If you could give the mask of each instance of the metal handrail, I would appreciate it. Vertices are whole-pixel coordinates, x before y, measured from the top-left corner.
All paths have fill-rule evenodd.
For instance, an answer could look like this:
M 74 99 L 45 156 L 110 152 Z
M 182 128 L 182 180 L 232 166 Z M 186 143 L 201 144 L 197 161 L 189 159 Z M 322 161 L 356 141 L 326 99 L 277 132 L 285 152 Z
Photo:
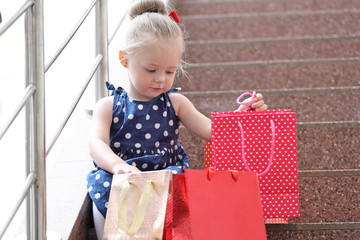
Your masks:
M 107 56 L 108 46 L 111 42 L 120 28 L 125 18 L 124 15 L 111 37 L 108 39 L 107 26 L 107 0 L 94 0 L 90 5 L 74 28 L 49 62 L 45 68 L 43 56 L 44 51 L 43 36 L 43 0 L 28 0 L 0 30 L 0 36 L 4 33 L 25 13 L 27 13 L 25 29 L 27 42 L 27 64 L 28 78 L 24 96 L 3 129 L 0 133 L 0 140 L 5 134 L 22 109 L 27 106 L 27 119 L 34 125 L 27 124 L 26 128 L 29 146 L 27 155 L 27 171 L 29 172 L 22 192 L 12 211 L 8 220 L 0 232 L 0 238 L 4 235 L 9 225 L 13 219 L 24 199 L 28 196 L 27 213 L 27 231 L 28 239 L 46 239 L 46 216 L 45 207 L 46 203 L 45 190 L 45 167 L 46 155 L 50 152 L 75 109 L 96 72 L 96 84 L 95 88 L 99 88 L 104 82 L 108 80 L 108 60 Z M 90 13 L 96 5 L 96 57 L 95 62 L 86 80 L 77 97 L 74 101 L 64 119 L 47 150 L 43 149 L 45 132 L 44 87 L 44 75 L 57 59 L 66 47 Z M 103 89 L 96 90 L 96 98 L 104 97 L 104 93 Z M 33 101 L 29 104 L 32 97 Z
M 34 5 L 34 1 L 32 0 L 28 0 L 13 16 L 13 17 L 9 19 L 9 21 L 5 23 L 5 24 L 0 30 L 0 37 L 4 33 L 20 18 L 30 7 Z
M 3 128 L 0 132 L 0 141 L 6 132 L 10 127 L 20 112 L 33 94 L 35 92 L 36 88 L 34 85 L 30 84 L 25 90 L 25 93 L 23 98 L 18 105 L 13 114 L 9 119 Z
M 19 198 L 12 210 L 8 220 L 6 221 L 5 225 L 1 228 L 0 233 L 0 239 L 2 238 L 5 233 L 6 230 L 15 216 L 22 203 L 27 196 L 28 193 L 33 184 L 34 184 L 37 177 L 38 176 L 34 173 L 30 173 L 27 177 L 25 181 L 25 186 L 24 186 Z
M 66 47 L 77 32 L 89 14 L 95 5 L 97 1 L 98 0 L 93 0 L 93 1 L 83 15 L 66 39 L 56 52 L 52 58 L 47 64 L 45 68 L 45 72 L 49 71 L 48 70 L 56 60 Z
M 103 56 L 99 54 L 95 59 L 95 63 L 90 73 L 80 91 L 78 95 L 72 104 L 64 118 L 62 123 L 61 123 L 59 128 L 53 139 L 50 144 L 47 148 L 46 153 L 47 156 L 57 140 L 71 116 L 79 102 L 89 84 L 93 77 L 99 65 L 103 58 Z
M 120 28 L 124 21 L 127 15 L 127 13 L 132 2 L 133 1 L 129 1 L 129 5 L 127 6 L 127 10 L 126 10 L 124 15 L 123 15 L 118 24 L 113 32 L 111 36 L 108 40 L 108 45 L 110 45 L 112 41 L 115 37 L 117 33 L 118 33 Z

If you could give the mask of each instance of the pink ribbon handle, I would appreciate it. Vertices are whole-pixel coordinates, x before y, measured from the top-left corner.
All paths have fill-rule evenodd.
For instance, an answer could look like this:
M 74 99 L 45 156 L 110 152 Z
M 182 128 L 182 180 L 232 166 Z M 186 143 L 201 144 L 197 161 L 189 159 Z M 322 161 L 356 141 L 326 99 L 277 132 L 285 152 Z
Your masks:
M 240 105 L 244 105 L 248 104 L 253 101 L 256 97 L 256 93 L 254 90 L 252 93 L 248 92 L 246 92 L 240 95 L 237 99 L 237 103 Z M 251 96 L 250 98 L 246 99 L 243 101 L 241 101 L 241 97 L 242 98 L 245 96 Z M 252 109 L 252 107 L 250 106 L 248 107 L 243 111 L 247 111 Z
M 272 133 L 272 139 L 271 146 L 270 157 L 269 162 L 267 167 L 262 173 L 258 173 L 258 176 L 262 176 L 269 172 L 273 162 L 273 158 L 275 145 L 275 125 L 273 120 L 270 120 L 271 127 Z M 239 127 L 240 127 L 241 137 L 241 146 L 242 160 L 245 166 L 248 171 L 251 171 L 250 167 L 248 166 L 247 161 L 245 157 L 244 134 L 243 127 L 240 121 L 238 121 Z

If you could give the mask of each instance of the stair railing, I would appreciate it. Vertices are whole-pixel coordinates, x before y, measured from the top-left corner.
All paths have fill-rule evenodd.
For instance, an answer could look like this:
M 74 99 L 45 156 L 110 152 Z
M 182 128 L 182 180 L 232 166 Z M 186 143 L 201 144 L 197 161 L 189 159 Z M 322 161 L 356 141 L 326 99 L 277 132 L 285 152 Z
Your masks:
M 26 78 L 26 88 L 23 97 L 3 128 L 0 128 L 0 141 L 5 134 L 22 109 L 25 107 L 26 114 L 26 123 L 25 127 L 26 135 L 26 177 L 23 189 L 4 226 L 0 226 L 0 239 L 2 238 L 21 205 L 26 198 L 26 229 L 27 239 L 46 239 L 46 157 L 50 152 L 79 102 L 93 77 L 95 74 L 95 96 L 96 100 L 106 96 L 107 92 L 104 86 L 109 77 L 108 52 L 108 47 L 121 25 L 125 17 L 123 17 L 109 40 L 108 38 L 108 23 L 107 0 L 93 0 L 79 21 L 52 58 L 46 66 L 44 63 L 44 11 L 43 0 L 28 0 L 4 25 L 0 30 L 0 37 L 25 13 L 25 34 L 26 54 L 25 58 Z M 93 66 L 79 93 L 70 108 L 54 137 L 47 148 L 45 146 L 46 141 L 45 136 L 45 74 L 66 47 L 82 24 L 95 6 L 95 25 L 96 45 L 95 47 L 96 55 Z

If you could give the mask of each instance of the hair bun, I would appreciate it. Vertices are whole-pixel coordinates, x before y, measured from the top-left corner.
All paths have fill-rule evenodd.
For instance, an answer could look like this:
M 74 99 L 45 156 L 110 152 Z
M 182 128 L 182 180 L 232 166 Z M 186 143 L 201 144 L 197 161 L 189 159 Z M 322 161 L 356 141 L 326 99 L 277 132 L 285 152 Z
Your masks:
M 136 1 L 135 1 L 130 9 L 129 14 L 130 19 L 132 20 L 136 17 L 144 13 L 158 13 L 164 15 L 168 15 L 168 11 L 166 6 L 164 2 L 161 0 L 138 0 Z

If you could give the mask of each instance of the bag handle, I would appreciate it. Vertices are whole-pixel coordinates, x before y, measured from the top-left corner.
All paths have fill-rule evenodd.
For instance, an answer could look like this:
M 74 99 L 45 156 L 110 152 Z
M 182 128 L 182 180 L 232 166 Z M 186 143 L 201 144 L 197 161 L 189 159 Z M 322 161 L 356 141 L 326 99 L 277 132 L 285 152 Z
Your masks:
M 273 120 L 270 120 L 271 127 L 272 133 L 272 138 L 270 156 L 269 163 L 267 167 L 262 173 L 258 173 L 258 176 L 262 176 L 269 172 L 273 162 L 273 158 L 275 145 L 275 125 Z M 241 144 L 242 160 L 245 166 L 248 171 L 251 171 L 250 167 L 248 166 L 247 161 L 245 157 L 244 137 L 244 135 L 243 127 L 240 121 L 239 120 L 238 122 L 240 129 L 241 135 L 242 141 L 241 139 Z
M 256 95 L 256 93 L 254 90 L 252 93 L 248 92 L 242 93 L 237 99 L 237 103 L 240 105 L 245 105 L 251 102 L 255 99 Z M 250 98 L 246 99 L 243 101 L 242 102 L 239 100 L 245 96 L 251 96 Z M 248 111 L 254 109 L 250 106 L 243 110 L 244 111 Z
M 127 221 L 127 197 L 130 187 L 131 182 L 125 181 L 122 185 L 122 190 L 119 198 L 118 221 L 118 228 L 122 231 L 131 236 L 137 233 L 141 226 L 144 220 L 145 215 L 151 198 L 153 194 L 154 190 L 153 182 L 151 180 L 147 180 L 144 188 L 137 205 L 135 211 L 133 218 L 129 227 Z
M 215 174 L 216 173 L 216 169 L 214 167 L 211 167 L 207 168 L 208 173 L 207 174 L 208 180 L 210 181 Z M 236 182 L 238 180 L 239 176 L 239 172 L 235 170 L 230 170 L 231 175 L 234 181 Z

